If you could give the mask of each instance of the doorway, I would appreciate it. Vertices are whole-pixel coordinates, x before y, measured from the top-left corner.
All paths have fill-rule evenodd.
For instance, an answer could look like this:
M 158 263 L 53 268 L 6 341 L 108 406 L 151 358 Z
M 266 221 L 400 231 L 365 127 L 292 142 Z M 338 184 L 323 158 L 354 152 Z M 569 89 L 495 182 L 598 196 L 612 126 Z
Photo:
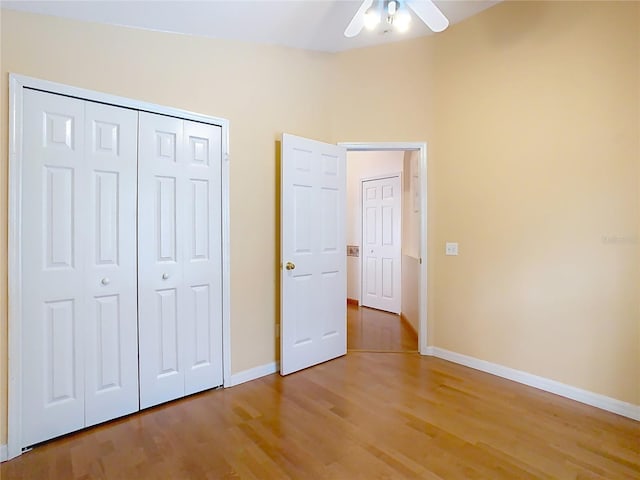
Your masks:
M 281 272 L 280 374 L 285 375 L 347 354 L 347 325 L 346 316 L 347 280 L 346 189 L 347 151 L 418 151 L 416 185 L 421 185 L 416 194 L 419 238 L 418 242 L 417 279 L 413 282 L 416 291 L 418 352 L 427 355 L 426 234 L 426 143 L 380 143 L 332 144 L 283 133 L 281 147 Z
M 426 347 L 426 266 L 425 259 L 426 227 L 426 145 L 418 143 L 373 143 L 369 144 L 340 144 L 347 148 L 347 346 L 349 351 L 406 352 L 424 351 Z M 398 243 L 397 253 L 390 247 Z

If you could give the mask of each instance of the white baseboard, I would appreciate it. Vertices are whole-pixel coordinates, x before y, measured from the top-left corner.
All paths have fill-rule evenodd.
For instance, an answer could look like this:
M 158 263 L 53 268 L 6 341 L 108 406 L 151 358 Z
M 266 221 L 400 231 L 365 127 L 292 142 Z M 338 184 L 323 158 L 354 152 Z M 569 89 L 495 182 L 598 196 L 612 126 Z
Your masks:
M 446 360 L 488 373 L 558 395 L 636 420 L 640 420 L 640 406 L 625 402 L 606 396 L 561 383 L 556 381 L 472 357 L 436 347 L 428 347 L 426 354 L 432 356 Z
M 7 460 L 8 458 L 8 449 L 6 444 L 0 444 L 0 462 L 3 462 Z
M 279 372 L 279 362 L 273 362 L 259 366 L 246 370 L 231 375 L 230 381 L 223 386 L 227 387 L 232 387 L 258 378 L 275 373 Z

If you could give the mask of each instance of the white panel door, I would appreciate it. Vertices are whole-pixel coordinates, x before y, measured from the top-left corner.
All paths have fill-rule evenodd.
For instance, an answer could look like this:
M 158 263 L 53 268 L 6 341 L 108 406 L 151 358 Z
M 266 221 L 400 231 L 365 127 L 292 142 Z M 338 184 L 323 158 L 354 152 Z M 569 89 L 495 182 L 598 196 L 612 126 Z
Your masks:
M 136 210 L 137 112 L 42 92 L 26 90 L 24 96 L 22 203 L 22 277 L 23 433 L 23 447 L 138 410 L 136 278 Z
M 400 176 L 362 182 L 362 288 L 361 305 L 400 314 L 401 310 L 401 212 L 402 198 Z
M 88 209 L 87 218 L 82 219 L 85 248 L 84 263 L 85 267 L 87 312 L 85 338 L 85 427 L 131 413 L 139 409 L 138 394 L 138 372 L 136 247 L 137 131 L 138 111 L 90 102 L 85 102 L 85 160 L 88 170 L 88 177 L 82 181 L 87 182 L 88 196 L 83 201 Z
M 181 250 L 184 232 L 179 223 L 180 219 L 178 197 L 184 197 L 184 174 L 178 158 L 181 153 L 183 141 L 183 121 L 176 118 L 140 112 L 139 119 L 138 232 L 139 237 L 138 258 L 139 361 L 140 377 L 140 407 L 144 408 L 184 396 L 184 361 L 180 356 L 178 345 L 178 326 L 181 296 L 178 291 L 182 285 Z
M 184 120 L 184 159 L 182 168 L 186 176 L 185 198 L 179 197 L 183 214 L 182 222 L 184 247 L 183 251 L 184 311 L 182 318 L 185 322 L 182 329 L 184 333 L 181 345 L 184 350 L 185 388 L 186 395 L 223 385 L 222 352 L 222 312 L 221 187 L 221 139 L 222 131 L 220 127 Z
M 138 193 L 139 217 L 138 278 L 139 290 L 140 406 L 145 408 L 222 384 L 221 292 L 220 177 L 220 128 L 165 116 L 140 112 Z
M 24 113 L 22 205 L 23 209 L 21 238 L 22 246 L 22 364 L 23 384 L 22 434 L 23 446 L 28 446 L 84 427 L 84 367 L 83 362 L 84 322 L 87 317 L 86 304 L 83 294 L 85 279 L 83 268 L 86 243 L 81 218 L 87 217 L 87 169 L 83 159 L 84 143 L 83 101 L 29 90 L 24 91 Z
M 283 264 L 281 278 L 281 374 L 285 375 L 346 354 L 346 251 L 345 215 L 346 179 L 346 148 L 285 134 L 282 139 L 281 230 L 281 260 Z

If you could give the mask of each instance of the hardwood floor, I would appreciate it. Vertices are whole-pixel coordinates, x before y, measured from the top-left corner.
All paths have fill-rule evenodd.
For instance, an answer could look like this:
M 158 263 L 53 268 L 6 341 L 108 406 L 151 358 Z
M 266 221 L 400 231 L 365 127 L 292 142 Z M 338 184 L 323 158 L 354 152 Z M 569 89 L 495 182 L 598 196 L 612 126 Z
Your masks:
M 418 341 L 416 333 L 410 326 L 397 315 L 382 311 L 364 307 L 359 307 L 353 304 L 347 304 L 347 346 L 348 350 L 387 352 L 417 352 L 418 346 Z
M 640 423 L 629 419 L 442 360 L 408 353 L 381 354 L 358 352 L 283 378 L 275 374 L 225 390 L 206 392 L 50 442 L 0 466 L 1 480 L 28 479 L 261 479 L 511 479 L 640 479 Z

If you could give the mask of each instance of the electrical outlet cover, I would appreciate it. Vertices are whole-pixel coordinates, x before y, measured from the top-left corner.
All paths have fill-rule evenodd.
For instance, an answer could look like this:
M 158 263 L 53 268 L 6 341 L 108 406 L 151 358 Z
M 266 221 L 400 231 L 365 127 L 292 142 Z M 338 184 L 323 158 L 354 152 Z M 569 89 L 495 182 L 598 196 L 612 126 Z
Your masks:
M 445 254 L 448 256 L 457 256 L 458 254 L 458 243 L 452 242 L 447 242 L 446 245 L 445 250 Z

